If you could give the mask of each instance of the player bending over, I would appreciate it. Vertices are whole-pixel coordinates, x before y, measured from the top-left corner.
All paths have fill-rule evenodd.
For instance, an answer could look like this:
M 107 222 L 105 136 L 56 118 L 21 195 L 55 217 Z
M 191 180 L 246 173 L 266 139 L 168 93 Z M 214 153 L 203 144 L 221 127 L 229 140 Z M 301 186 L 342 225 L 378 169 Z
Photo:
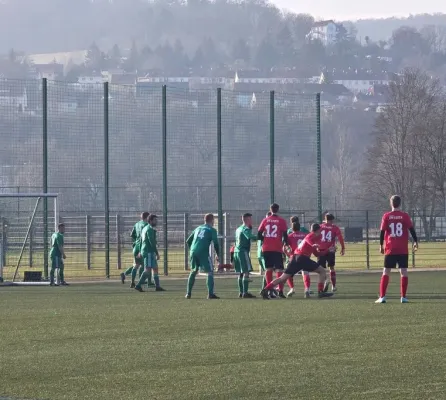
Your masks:
M 330 278 L 332 286 L 332 291 L 336 292 L 336 279 L 335 262 L 336 240 L 338 240 L 341 246 L 341 250 L 340 254 L 342 257 L 345 253 L 345 243 L 340 228 L 333 223 L 335 218 L 332 214 L 328 213 L 325 216 L 325 221 L 321 225 L 321 242 L 320 249 L 322 252 L 329 251 L 324 255 L 320 256 L 318 260 L 319 265 L 325 268 L 328 266 L 330 270 Z M 329 284 L 327 279 L 324 288 L 324 292 L 328 291 Z
M 384 261 L 384 268 L 380 283 L 380 296 L 376 303 L 386 303 L 386 292 L 389 281 L 391 269 L 398 267 L 400 271 L 401 278 L 400 281 L 401 303 L 408 303 L 406 296 L 408 284 L 408 241 L 409 237 L 408 232 L 410 232 L 413 239 L 413 249 L 415 252 L 418 248 L 418 239 L 410 216 L 406 213 L 400 210 L 401 202 L 400 196 L 394 195 L 390 200 L 392 211 L 384 214 L 382 218 L 380 237 L 380 250 L 381 254 L 385 254 Z
M 283 245 L 288 245 L 287 226 L 286 220 L 277 215 L 280 206 L 274 202 L 270 207 L 271 214 L 272 215 L 263 219 L 258 229 L 258 240 L 262 240 L 262 251 L 265 262 L 266 272 L 265 274 L 267 286 L 270 284 L 273 278 L 273 271 L 276 271 L 276 276 L 277 278 L 281 276 L 283 272 Z M 284 286 L 283 282 L 279 284 L 279 298 L 285 298 L 283 292 Z M 274 291 L 274 287 L 271 287 L 270 298 L 276 298 Z
M 250 255 L 251 241 L 256 240 L 257 236 L 252 234 L 252 214 L 246 212 L 242 217 L 243 224 L 237 228 L 235 236 L 236 236 L 236 243 L 234 251 L 234 268 L 238 275 L 239 298 L 255 298 L 248 290 L 250 280 L 249 279 L 249 274 L 252 270 Z
M 62 222 L 58 226 L 58 231 L 54 233 L 51 238 L 51 244 L 50 257 L 51 261 L 50 280 L 50 286 L 58 286 L 58 284 L 55 280 L 55 275 L 57 269 L 60 280 L 60 284 L 64 286 L 68 286 L 68 284 L 65 280 L 64 275 L 64 261 L 63 261 L 66 257 L 64 250 L 64 240 L 65 226 Z
M 215 295 L 214 290 L 213 263 L 209 255 L 209 249 L 212 242 L 216 253 L 217 262 L 219 262 L 219 258 L 220 252 L 216 229 L 213 227 L 214 223 L 214 218 L 213 214 L 206 214 L 204 224 L 196 228 L 186 241 L 187 244 L 190 249 L 190 255 L 191 271 L 188 279 L 186 299 L 190 299 L 196 276 L 198 271 L 207 273 L 207 279 L 208 299 L 219 299 L 219 297 Z
M 157 225 L 157 215 L 151 214 L 148 218 L 148 224 L 143 229 L 141 233 L 141 255 L 144 261 L 144 271 L 135 287 L 136 290 L 143 292 L 142 286 L 148 278 L 153 269 L 153 276 L 155 284 L 155 291 L 165 291 L 160 285 L 157 261 L 160 259 L 157 247 L 157 237 L 156 239 L 157 232 L 155 228 Z
M 321 229 L 320 224 L 313 224 L 311 227 L 311 233 L 308 234 L 300 244 L 295 251 L 292 260 L 289 262 L 283 275 L 268 284 L 262 291 L 262 297 L 265 299 L 269 299 L 269 291 L 277 285 L 283 284 L 288 279 L 301 271 L 310 272 L 315 272 L 319 274 L 318 287 L 318 298 L 331 297 L 334 293 L 328 293 L 323 291 L 326 277 L 325 269 L 312 260 L 310 259 L 312 254 L 317 257 L 324 254 L 318 251 L 320 241 Z
M 284 250 L 288 257 L 288 262 L 291 262 L 294 253 L 298 247 L 302 242 L 309 232 L 308 230 L 300 226 L 299 218 L 295 216 L 290 217 L 291 227 L 288 231 L 288 235 L 289 247 L 284 246 Z M 304 294 L 306 298 L 310 296 L 310 274 L 306 271 L 301 271 L 303 279 L 304 287 Z M 290 291 L 288 292 L 287 297 L 291 297 L 295 293 L 294 286 L 294 281 L 292 276 L 287 281 L 288 286 L 290 287 Z
M 265 287 L 267 283 L 266 280 L 266 276 L 265 271 L 266 273 L 265 262 L 262 250 L 262 241 L 258 239 L 257 244 L 257 253 L 258 261 L 260 268 L 262 276 L 262 284 L 261 291 Z M 272 215 L 271 211 L 266 214 L 266 218 L 271 216 Z
M 120 274 L 122 284 L 126 283 L 125 282 L 126 276 L 131 275 L 131 288 L 135 288 L 135 281 L 137 273 L 139 273 L 139 279 L 144 271 L 143 260 L 141 254 L 141 234 L 143 229 L 148 223 L 149 212 L 143 212 L 141 215 L 141 220 L 136 223 L 133 227 L 131 234 L 132 242 L 132 252 L 134 260 L 133 262 L 133 266 L 128 268 L 126 271 Z M 151 283 L 151 271 L 148 278 L 149 286 Z

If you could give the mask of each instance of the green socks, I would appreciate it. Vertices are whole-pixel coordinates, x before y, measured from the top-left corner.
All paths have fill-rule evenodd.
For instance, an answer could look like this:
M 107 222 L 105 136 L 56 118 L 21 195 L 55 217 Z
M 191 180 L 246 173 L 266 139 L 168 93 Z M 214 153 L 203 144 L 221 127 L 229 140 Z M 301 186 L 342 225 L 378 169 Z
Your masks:
M 133 270 L 133 266 L 132 266 L 128 268 L 127 268 L 124 273 L 126 277 L 127 276 L 131 275 L 131 274 Z
M 187 290 L 187 294 L 191 294 L 193 286 L 194 286 L 196 274 L 197 273 L 191 272 L 188 279 Z
M 248 293 L 249 282 L 249 278 L 248 277 L 244 277 L 243 279 L 243 283 L 242 285 L 243 289 L 243 293 Z
M 240 294 L 244 293 L 243 288 L 243 276 L 241 273 L 238 278 L 238 282 L 239 292 Z
M 138 267 L 137 268 L 136 266 L 132 268 L 131 277 L 131 282 L 134 283 L 135 283 L 136 275 L 137 275 Z
M 63 268 L 59 268 L 59 272 L 60 282 L 64 282 L 65 281 L 64 276 L 64 268 L 62 267 Z
M 139 277 L 140 279 L 144 271 L 144 266 L 140 265 L 142 266 L 139 266 L 138 273 L 139 273 Z
M 55 274 L 55 269 L 51 268 L 50 273 L 50 281 L 53 282 L 54 282 Z
M 159 276 L 158 274 L 154 274 L 154 279 L 155 285 L 158 289 L 160 287 Z M 149 281 L 150 283 L 150 280 Z
M 143 272 L 140 278 L 138 283 L 137 283 L 136 287 L 141 288 L 144 283 L 147 277 L 147 272 Z
M 214 293 L 214 279 L 213 275 L 208 275 L 206 285 L 207 283 L 208 293 L 209 295 L 213 295 Z

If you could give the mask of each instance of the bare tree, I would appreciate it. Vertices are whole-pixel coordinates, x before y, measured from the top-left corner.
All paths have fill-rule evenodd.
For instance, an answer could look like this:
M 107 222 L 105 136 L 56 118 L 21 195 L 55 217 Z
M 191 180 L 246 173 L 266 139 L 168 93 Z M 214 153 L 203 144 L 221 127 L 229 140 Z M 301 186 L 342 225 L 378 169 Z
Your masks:
M 397 193 L 403 196 L 405 208 L 409 210 L 413 210 L 426 221 L 433 217 L 438 204 L 437 200 L 441 187 L 444 193 L 444 177 L 442 170 L 444 162 L 444 150 L 445 132 L 443 128 L 446 108 L 442 106 L 443 96 L 439 82 L 418 69 L 407 69 L 398 81 L 390 85 L 390 104 L 377 119 L 375 141 L 368 153 L 368 161 L 364 172 L 365 186 L 368 190 L 368 196 L 371 201 L 376 202 L 384 201 L 392 194 Z M 425 223 L 425 235 L 430 236 L 432 223 Z

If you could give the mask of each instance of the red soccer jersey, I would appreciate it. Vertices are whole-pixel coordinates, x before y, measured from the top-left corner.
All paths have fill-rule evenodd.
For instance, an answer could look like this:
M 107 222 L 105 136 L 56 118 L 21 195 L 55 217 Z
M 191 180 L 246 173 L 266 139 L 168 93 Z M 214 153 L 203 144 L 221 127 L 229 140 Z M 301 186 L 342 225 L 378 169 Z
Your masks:
M 321 253 L 312 245 L 317 244 L 321 245 L 320 237 L 316 237 L 313 233 L 308 233 L 298 246 L 294 252 L 297 255 L 303 255 L 309 257 L 311 257 L 311 255 L 319 256 Z
M 282 252 L 282 242 L 283 234 L 287 232 L 287 225 L 286 220 L 276 215 L 272 215 L 263 219 L 258 229 L 258 232 L 262 233 L 263 237 L 262 252 Z
M 407 213 L 398 210 L 384 213 L 381 224 L 381 231 L 385 231 L 384 241 L 385 245 L 385 255 L 404 255 L 408 254 L 409 229 L 414 226 L 410 217 Z
M 291 249 L 293 253 L 297 248 L 298 246 L 304 239 L 308 234 L 308 233 L 303 232 L 299 231 L 295 232 L 294 231 L 288 234 L 288 242 Z
M 322 223 L 321 226 L 321 232 L 320 249 L 321 251 L 326 250 L 336 245 L 336 239 L 338 239 L 342 247 L 344 247 L 344 243 L 342 234 L 340 228 L 334 224 Z

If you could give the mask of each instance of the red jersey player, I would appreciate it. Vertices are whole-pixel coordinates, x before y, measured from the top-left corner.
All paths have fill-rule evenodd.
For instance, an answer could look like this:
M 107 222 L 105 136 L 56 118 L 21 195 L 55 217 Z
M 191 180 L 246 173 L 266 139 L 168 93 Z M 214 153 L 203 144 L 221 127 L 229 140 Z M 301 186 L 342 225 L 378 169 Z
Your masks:
M 261 294 L 264 299 L 269 299 L 268 293 L 277 285 L 283 284 L 288 279 L 301 271 L 311 272 L 315 272 L 319 274 L 318 287 L 318 293 L 319 297 L 331 297 L 334 293 L 327 293 L 323 291 L 326 277 L 326 272 L 324 268 L 319 265 L 315 261 L 311 260 L 311 255 L 319 256 L 325 254 L 325 253 L 318 250 L 320 243 L 321 228 L 319 224 L 313 224 L 311 227 L 311 233 L 309 233 L 299 245 L 295 251 L 293 257 L 289 263 L 288 263 L 284 274 L 268 284 L 264 289 Z
M 324 269 L 328 265 L 330 272 L 330 278 L 332 285 L 332 291 L 336 292 L 336 281 L 335 262 L 336 240 L 338 240 L 341 246 L 341 256 L 345 255 L 345 246 L 343 237 L 340 228 L 333 223 L 335 218 L 332 214 L 328 213 L 325 216 L 325 221 L 321 225 L 321 245 L 320 247 L 321 251 L 329 250 L 326 255 L 319 257 L 318 262 Z M 324 291 L 328 291 L 328 280 L 327 280 L 324 287 Z
M 414 242 L 413 247 L 415 252 L 418 248 L 418 239 L 410 216 L 406 213 L 400 210 L 401 202 L 400 196 L 394 195 L 390 200 L 392 211 L 384 214 L 382 219 L 380 231 L 380 253 L 385 254 L 384 261 L 384 269 L 380 284 L 380 296 L 376 303 L 386 303 L 386 292 L 389 281 L 389 276 L 391 269 L 398 267 L 400 270 L 401 279 L 400 283 L 401 297 L 401 303 L 408 303 L 406 295 L 408 284 L 408 241 L 409 237 L 408 233 L 410 232 Z
M 263 219 L 258 229 L 258 240 L 262 241 L 262 252 L 266 269 L 265 276 L 267 285 L 272 281 L 274 269 L 276 272 L 278 278 L 283 272 L 283 254 L 282 250 L 283 244 L 288 245 L 287 226 L 286 220 L 277 215 L 280 206 L 274 202 L 270 207 L 272 215 Z M 279 297 L 284 298 L 283 289 L 284 285 L 282 283 L 279 287 Z M 271 291 L 270 295 L 274 298 L 275 294 Z
M 291 261 L 293 254 L 304 239 L 307 235 L 309 231 L 303 232 L 301 228 L 298 216 L 293 216 L 290 218 L 291 226 L 291 230 L 288 231 L 288 238 L 289 246 L 284 246 L 284 250 L 288 257 L 290 262 Z M 310 297 L 310 276 L 308 272 L 302 270 L 302 274 L 305 291 L 305 298 Z M 287 281 L 290 290 L 287 295 L 287 297 L 292 297 L 295 292 L 294 287 L 294 281 L 292 276 Z

